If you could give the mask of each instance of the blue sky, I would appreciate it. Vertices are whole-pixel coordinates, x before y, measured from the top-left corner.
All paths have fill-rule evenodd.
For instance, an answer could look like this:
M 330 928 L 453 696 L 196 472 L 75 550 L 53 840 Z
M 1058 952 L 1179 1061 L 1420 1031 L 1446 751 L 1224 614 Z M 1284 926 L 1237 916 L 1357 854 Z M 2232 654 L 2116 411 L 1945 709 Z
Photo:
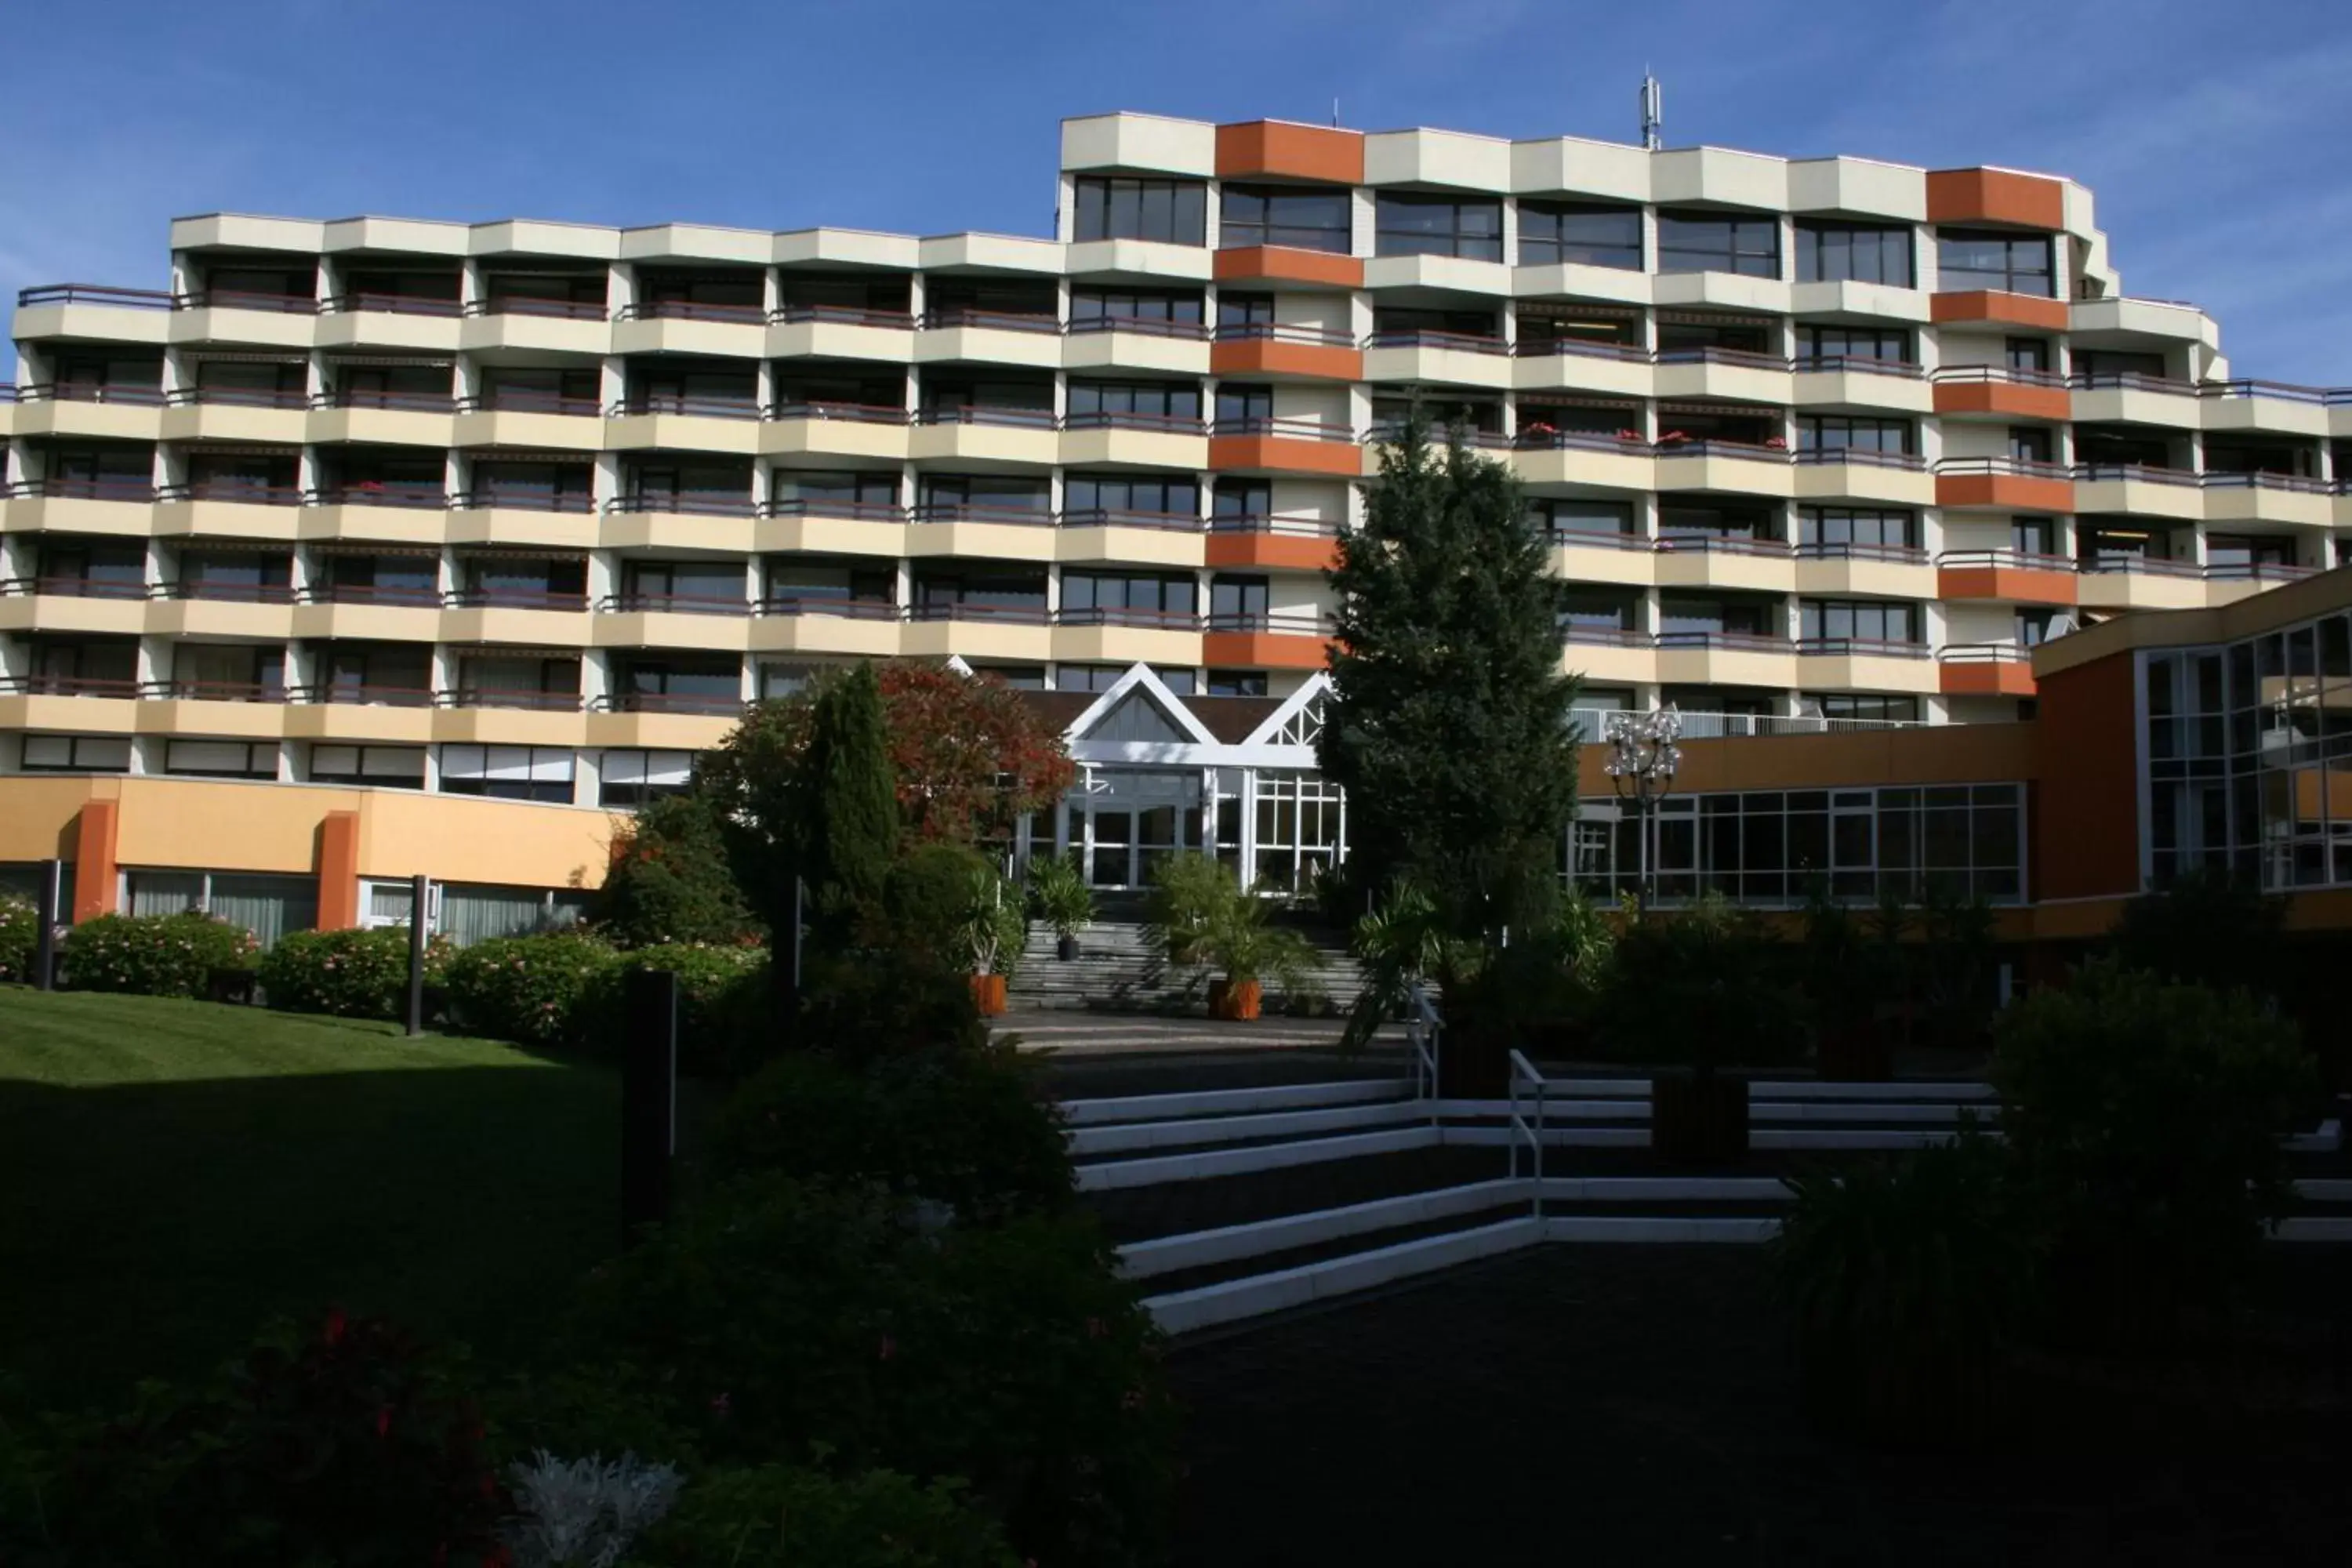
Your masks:
M 457 219 L 532 216 L 627 225 L 677 219 L 773 229 L 823 224 L 929 233 L 971 228 L 1043 234 L 1050 224 L 1058 118 L 1121 108 L 1218 120 L 1284 116 L 1377 130 L 1423 124 L 1516 137 L 1571 133 L 1631 141 L 1643 66 L 1664 80 L 1668 144 L 1709 142 L 1795 156 L 1845 153 L 1939 166 L 1988 162 L 2071 174 L 2091 185 L 2129 293 L 2195 300 L 2217 315 L 2237 374 L 2352 385 L 2352 6 L 2336 0 L 1875 3 L 1572 5 L 1554 0 L 1016 0 L 808 5 L 784 0 L 12 0 L 8 115 L 0 135 L 0 302 L 33 282 L 163 283 L 169 216 L 217 209 L 318 216 L 370 213 Z

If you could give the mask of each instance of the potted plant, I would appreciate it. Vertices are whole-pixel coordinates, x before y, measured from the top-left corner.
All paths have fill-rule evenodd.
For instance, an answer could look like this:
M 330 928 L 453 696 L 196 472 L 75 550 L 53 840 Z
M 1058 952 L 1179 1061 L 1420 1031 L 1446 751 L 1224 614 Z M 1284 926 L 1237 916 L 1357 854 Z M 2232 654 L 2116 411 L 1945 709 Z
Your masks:
M 971 980 L 975 1005 L 983 1016 L 998 1016 L 1006 1011 L 1008 981 L 1025 940 L 1026 921 L 1018 900 L 1005 898 L 1003 882 L 992 867 L 973 871 L 959 929 L 960 940 L 968 952 L 972 967 Z
M 1230 889 L 1238 891 L 1233 873 L 1208 855 L 1186 853 L 1168 857 L 1154 869 L 1146 908 L 1145 936 L 1150 943 L 1161 949 L 1171 965 L 1188 966 L 1200 962 L 1195 948 L 1211 915 Z
M 1026 894 L 1030 914 L 1056 932 L 1058 958 L 1066 962 L 1078 957 L 1077 933 L 1095 918 L 1094 897 L 1074 856 L 1034 858 L 1028 867 Z
M 1272 900 L 1241 889 L 1232 870 L 1205 856 L 1179 856 L 1165 864 L 1157 880 L 1150 935 L 1173 963 L 1202 963 L 1213 970 L 1207 991 L 1212 1016 L 1239 1020 L 1255 1019 L 1261 1012 L 1264 982 L 1271 978 L 1288 995 L 1305 993 L 1312 974 L 1314 948 L 1300 933 L 1272 922 Z

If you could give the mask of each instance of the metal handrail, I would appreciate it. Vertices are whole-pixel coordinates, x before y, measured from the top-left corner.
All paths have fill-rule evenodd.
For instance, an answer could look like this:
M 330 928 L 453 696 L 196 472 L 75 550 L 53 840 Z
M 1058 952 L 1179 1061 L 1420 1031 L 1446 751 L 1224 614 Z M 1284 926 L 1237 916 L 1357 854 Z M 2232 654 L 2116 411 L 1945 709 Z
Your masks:
M 91 303 L 162 310 L 173 309 L 174 297 L 170 292 L 79 283 L 68 283 L 23 289 L 17 293 L 17 306 L 21 309 L 46 304 Z
M 1242 633 L 1296 636 L 1326 636 L 1332 630 L 1332 625 L 1327 618 L 1311 614 L 1251 612 L 1212 614 L 1204 618 L 1203 630 L 1213 633 Z
M 0 499 L 70 499 L 148 503 L 157 499 L 156 489 L 151 482 L 126 479 L 25 479 L 0 488 Z
M 2018 384 L 2062 390 L 2074 384 L 2074 379 L 2062 373 L 2004 365 L 1956 365 L 1938 368 L 1927 377 L 1934 384 Z
M 462 314 L 469 318 L 510 314 L 548 318 L 605 321 L 609 308 L 604 300 L 582 300 L 548 299 L 514 295 L 477 299 L 464 304 Z
M 1059 423 L 1050 407 L 1003 406 L 958 404 L 931 405 L 919 410 L 915 423 L 924 426 L 983 426 L 1054 430 Z
M 1616 433 L 1556 428 L 1540 420 L 1521 426 L 1512 443 L 1520 449 L 1576 449 L 1600 451 L 1628 457 L 1648 457 L 1654 455 L 1650 444 L 1637 432 L 1623 429 Z
M 1188 437 L 1206 436 L 1208 428 L 1206 422 L 1197 416 L 1161 415 L 1132 410 L 1098 410 L 1067 415 L 1062 419 L 1062 427 L 1068 431 L 1108 428 L 1141 430 Z
M 2310 477 L 2263 470 L 2207 470 L 2199 477 L 2201 487 L 2208 489 L 2270 489 L 2299 493 L 2330 493 L 2330 481 Z
M 2074 574 L 2077 570 L 2075 560 L 2066 556 L 2030 552 L 2004 548 L 1996 549 L 1943 552 L 1935 558 L 1938 568 L 1979 569 L 1990 568 L 2010 568 Z
M 1791 557 L 1795 548 L 1787 541 L 1737 533 L 1689 531 L 1662 533 L 1654 546 L 1658 553 L 1695 552 L 1699 553 L 1719 552 L 1766 557 Z
M 519 688 L 496 688 L 462 683 L 457 687 L 434 692 L 432 705 L 437 708 L 486 709 L 543 711 L 581 711 L 584 702 L 579 691 L 564 692 Z
M 1358 342 L 1354 335 L 1343 330 L 1280 322 L 1230 322 L 1219 324 L 1214 330 L 1214 338 L 1217 342 L 1265 341 L 1345 349 L 1357 348 Z
M 1202 519 L 1195 513 L 1175 513 L 1128 509 L 1094 508 L 1066 510 L 1059 515 L 1059 525 L 1066 528 L 1083 527 L 1139 527 L 1164 531 L 1196 532 L 1202 530 Z
M 319 301 L 319 311 L 323 314 L 364 311 L 450 318 L 462 316 L 463 307 L 459 300 L 360 291 L 330 296 Z
M 586 491 L 561 491 L 550 489 L 493 486 L 454 494 L 448 499 L 451 510 L 478 510 L 487 508 L 590 515 L 595 510 L 594 497 Z
M 821 517 L 901 523 L 907 521 L 907 510 L 894 502 L 863 502 L 798 498 L 786 500 L 771 500 L 760 502 L 754 510 L 754 515 L 763 518 L 799 517 Z
M 797 324 L 806 322 L 824 322 L 870 327 L 898 331 L 912 331 L 916 320 L 910 312 L 884 310 L 857 307 L 786 303 L 771 311 L 768 319 L 771 324 Z
M 830 400 L 798 400 L 775 404 L 769 408 L 765 416 L 772 421 L 807 419 L 896 426 L 908 425 L 912 416 L 904 405 L 881 405 Z
M 1409 1066 L 1417 1100 L 1428 1102 L 1431 1126 L 1439 1125 L 1439 1094 L 1444 1022 L 1422 981 L 1408 983 L 1406 1032 L 1412 1055 Z
M 536 413 L 593 418 L 603 418 L 605 405 L 599 398 L 567 397 L 557 394 L 520 388 L 500 388 L 486 394 L 469 395 L 457 399 L 456 411 L 460 414 L 496 412 Z
M 1802 447 L 1794 454 L 1794 462 L 1802 465 L 1852 464 L 1920 472 L 1927 471 L 1927 462 L 1922 455 L 1851 446 Z
M 627 417 L 666 414 L 689 416 L 751 420 L 761 419 L 762 412 L 754 395 L 748 395 L 740 398 L 646 393 L 640 392 L 612 404 L 608 413 L 611 417 Z
M 1206 531 L 1212 533 L 1261 533 L 1301 537 L 1336 537 L 1339 531 L 1337 523 L 1326 519 L 1279 514 L 1213 516 L 1208 522 Z
M 1138 606 L 1099 607 L 1062 609 L 1055 612 L 1054 625 L 1065 626 L 1117 626 L 1196 633 L 1201 629 L 1202 618 L 1196 612 L 1162 610 Z
M 237 682 L 172 679 L 142 682 L 140 696 L 143 700 L 195 700 L 284 703 L 289 700 L 289 689 L 281 683 L 261 682 Z
M 206 502 L 283 506 L 303 505 L 304 490 L 291 486 L 273 487 L 237 480 L 215 479 L 158 488 L 153 500 L 164 503 Z
M 1444 350 L 1503 356 L 1511 350 L 1500 335 L 1461 333 L 1431 329 L 1377 328 L 1363 340 L 1365 349 L 1402 348 Z
M 1129 315 L 1106 314 L 1072 319 L 1066 329 L 1068 336 L 1082 336 L 1108 331 L 1118 331 L 1184 341 L 1207 341 L 1211 330 L 1206 323 L 1197 321 L 1188 321 Z
M 1695 364 L 1711 364 L 1787 373 L 1792 370 L 1794 362 L 1775 354 L 1713 346 L 1659 350 L 1653 355 L 1653 363 L 1659 366 Z
M 2025 663 L 2031 661 L 2032 648 L 2011 643 L 1976 643 L 1972 644 L 1948 644 L 1937 650 L 1937 661 L 1954 663 Z
M 2069 481 L 2076 478 L 2076 469 L 2067 464 L 2000 456 L 1991 457 L 1942 458 L 1932 466 L 1939 477 L 1948 475 L 2002 475 Z
M 2091 553 L 2081 558 L 2078 569 L 2083 573 L 2095 574 L 2143 573 L 2147 574 L 2180 578 L 2202 577 L 2203 568 L 2194 562 L 2185 562 L 2121 551 L 2101 551 L 2095 548 Z
M 1655 646 L 1662 649 L 1702 649 L 1794 655 L 1798 646 L 1794 639 L 1766 634 L 1703 630 L 1699 631 L 1662 631 L 1655 636 Z
M 748 598 L 630 590 L 606 595 L 596 604 L 599 614 L 650 612 L 719 616 L 750 616 L 754 606 Z
M 761 616 L 821 615 L 845 618 L 897 622 L 903 618 L 903 606 L 891 601 L 813 595 L 781 594 L 765 596 L 753 606 Z
M 604 503 L 605 510 L 612 513 L 666 512 L 680 516 L 750 517 L 755 515 L 755 507 L 748 493 L 740 497 L 720 495 L 717 492 L 678 492 L 667 494 L 656 492 L 618 496 Z
M 318 394 L 310 402 L 314 411 L 367 409 L 444 415 L 457 412 L 457 399 L 451 394 L 410 393 L 363 389 L 341 388 Z
M 15 393 L 20 403 L 66 402 L 146 406 L 161 406 L 167 401 L 160 386 L 128 385 L 115 386 L 84 383 L 39 383 L 18 384 Z
M 644 320 L 679 320 L 765 326 L 770 319 L 767 309 L 759 305 L 732 305 L 688 300 L 641 301 L 620 307 L 612 316 L 616 322 Z
M 1929 560 L 1928 552 L 1915 546 L 1853 541 L 1838 542 L 1816 542 L 1798 543 L 1795 552 L 1799 559 L 1811 560 L 1845 559 L 1870 560 L 1906 564 L 1927 564 Z
M 586 593 L 533 589 L 468 587 L 450 590 L 443 595 L 443 606 L 451 609 L 513 609 L 562 613 L 586 613 L 591 603 Z
M 2199 487 L 2203 477 L 2193 470 L 2130 462 L 2086 462 L 2076 466 L 2074 476 L 2077 482 L 2141 482 L 2186 487 Z
M 162 402 L 169 407 L 217 405 L 304 410 L 311 405 L 310 395 L 302 390 L 248 388 L 221 386 L 208 387 L 201 386 L 175 390 L 164 395 Z
M 1059 335 L 1064 326 L 1055 314 L 1003 311 L 963 307 L 927 310 L 919 318 L 919 328 L 929 331 L 970 327 Z
M 1533 1216 L 1540 1221 L 1543 1215 L 1543 1176 L 1547 1080 L 1517 1047 L 1510 1050 L 1509 1124 L 1513 1136 L 1508 1145 L 1508 1175 L 1517 1179 L 1520 1142 L 1525 1142 L 1532 1150 Z M 1532 1119 L 1522 1111 L 1521 1084 L 1532 1086 Z
M 1253 437 L 1355 444 L 1358 434 L 1349 426 L 1293 416 L 1219 416 L 1213 422 L 1211 435 L 1221 437 Z
M 1797 650 L 1801 657 L 1868 657 L 1927 658 L 1934 652 L 1933 647 L 1924 641 L 1845 637 L 1810 637 L 1798 639 Z

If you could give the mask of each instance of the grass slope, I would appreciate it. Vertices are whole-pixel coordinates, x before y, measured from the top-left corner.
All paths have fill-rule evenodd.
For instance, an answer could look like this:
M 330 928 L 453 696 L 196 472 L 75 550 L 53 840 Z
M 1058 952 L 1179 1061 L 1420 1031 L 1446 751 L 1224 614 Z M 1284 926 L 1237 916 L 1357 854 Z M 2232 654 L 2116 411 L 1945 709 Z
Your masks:
M 388 1026 L 163 999 L 37 993 L 0 985 L 0 1371 L 16 1373 L 43 1402 L 75 1405 L 113 1396 L 138 1377 L 197 1373 L 230 1356 L 272 1315 L 309 1318 L 331 1305 L 391 1315 L 429 1335 L 494 1350 L 527 1336 L 578 1276 L 614 1247 L 617 1228 L 617 1077 L 604 1068 L 550 1062 L 497 1042 L 451 1037 L 402 1038 Z

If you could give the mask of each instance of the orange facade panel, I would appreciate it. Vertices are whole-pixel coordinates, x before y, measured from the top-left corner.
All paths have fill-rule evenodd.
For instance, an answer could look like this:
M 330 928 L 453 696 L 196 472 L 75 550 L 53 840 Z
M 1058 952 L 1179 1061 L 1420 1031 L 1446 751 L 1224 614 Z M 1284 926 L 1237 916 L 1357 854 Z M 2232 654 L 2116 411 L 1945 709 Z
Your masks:
M 1363 353 L 1354 347 L 1284 342 L 1269 338 L 1217 342 L 1212 347 L 1210 369 L 1213 374 L 1328 379 L 1349 382 L 1362 380 Z
M 1211 668 L 1266 668 L 1315 671 L 1327 666 L 1327 644 L 1321 637 L 1275 633 L 1210 631 L 1203 635 L 1203 662 Z
M 2071 395 L 2065 387 L 1986 381 L 1942 383 L 1934 387 L 1934 410 L 1937 415 L 1988 416 L 2014 419 L 2062 422 L 2071 419 Z
M 2036 696 L 2036 684 L 2031 665 L 2021 660 L 1953 660 L 1939 665 L 1939 690 L 1944 696 L 2028 698 Z
M 2070 606 L 2078 603 L 2078 580 L 2071 572 L 2010 566 L 1939 567 L 1937 577 L 1937 597 L 1946 600 L 1969 600 Z
M 1676 789 L 1695 794 L 1746 789 L 1820 789 L 1892 785 L 2031 782 L 2035 773 L 2034 726 L 2025 723 L 1942 724 L 1912 729 L 1684 742 Z M 1604 770 L 1610 748 L 1588 743 L 1580 749 L 1580 787 L 1589 798 L 1607 798 L 1612 790 Z
M 1959 473 L 1937 476 L 1937 505 L 1955 509 L 1989 509 L 2032 513 L 2071 513 L 2074 509 L 2074 486 L 2070 479 L 2013 474 Z
M 1360 258 L 1326 252 L 1283 247 L 1246 247 L 1216 251 L 1213 273 L 1218 281 L 1262 281 L 1286 282 L 1337 289 L 1362 288 L 1363 268 Z
M 1338 565 L 1337 541 L 1324 536 L 1235 531 L 1210 532 L 1205 542 L 1205 564 L 1212 569 L 1248 567 L 1318 573 Z
M 116 799 L 90 798 L 84 803 L 79 812 L 76 837 L 74 901 L 71 918 L 75 923 L 116 911 L 120 805 Z
M 1216 132 L 1216 173 L 1221 179 L 1270 178 L 1327 182 L 1354 185 L 1364 178 L 1364 138 L 1361 132 L 1280 121 L 1260 121 L 1220 125 Z
M 1360 478 L 1364 462 L 1360 448 L 1351 442 L 1310 440 L 1268 436 L 1213 436 L 1209 442 L 1209 467 L 1213 469 Z
M 361 921 L 359 889 L 361 820 L 357 810 L 327 812 L 318 831 L 318 929 L 325 931 L 357 928 Z
M 2138 748 L 2135 714 L 2135 658 L 2128 650 L 2051 673 L 2039 681 L 2036 726 L 2042 762 L 2032 816 L 2037 870 L 2034 897 L 2046 901 L 2134 895 L 2140 889 Z
M 2072 321 L 2068 305 L 2063 300 L 1992 290 L 1938 292 L 1931 298 L 1931 320 L 1938 324 L 1979 322 L 2017 326 L 2049 331 L 2063 331 Z
M 1927 176 L 1927 213 L 1929 222 L 1942 224 L 1991 223 L 2056 231 L 2064 228 L 2064 186 L 2057 179 L 1982 167 L 1929 172 Z

